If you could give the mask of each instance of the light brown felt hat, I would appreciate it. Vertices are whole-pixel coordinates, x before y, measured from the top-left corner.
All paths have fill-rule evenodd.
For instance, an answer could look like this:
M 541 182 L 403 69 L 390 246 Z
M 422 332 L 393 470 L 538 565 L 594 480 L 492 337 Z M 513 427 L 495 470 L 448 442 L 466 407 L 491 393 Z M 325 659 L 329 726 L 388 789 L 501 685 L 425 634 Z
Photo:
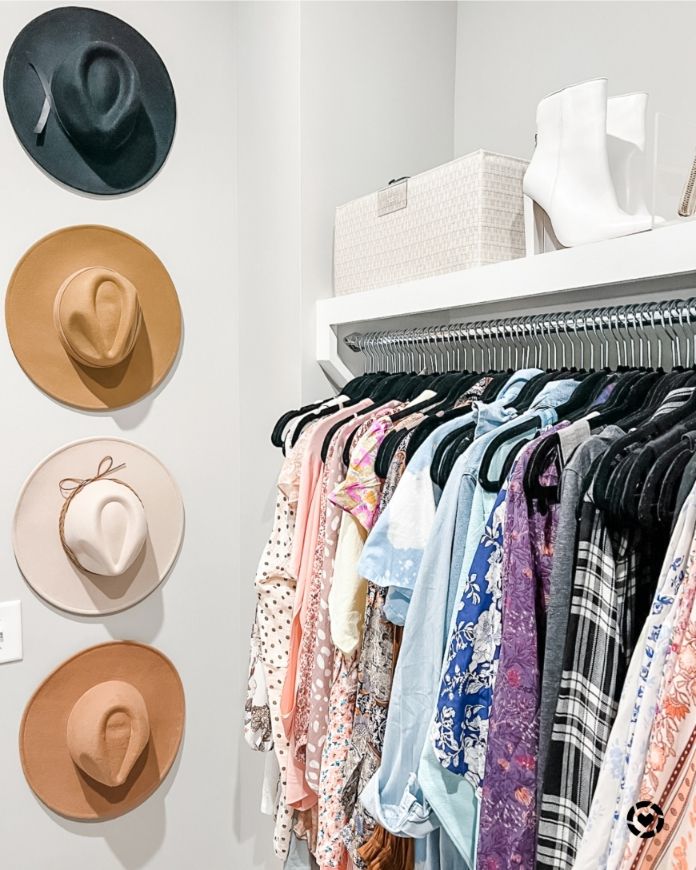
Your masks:
M 79 408 L 93 410 L 114 409 L 137 401 L 161 383 L 176 358 L 181 338 L 181 316 L 177 294 L 169 274 L 154 252 L 130 235 L 106 226 L 85 225 L 63 228 L 37 241 L 18 262 L 8 286 L 5 308 L 7 330 L 14 354 L 23 370 L 38 387 L 57 400 Z
M 107 643 L 85 649 L 63 663 L 44 680 L 27 704 L 20 727 L 19 748 L 25 777 L 38 798 L 50 809 L 67 818 L 79 820 L 106 820 L 127 813 L 148 798 L 165 778 L 177 755 L 184 730 L 185 706 L 183 687 L 176 669 L 170 660 L 153 647 L 129 641 Z
M 165 466 L 148 450 L 124 439 L 95 437 L 69 443 L 42 460 L 26 480 L 18 500 L 13 523 L 13 543 L 16 560 L 27 582 L 43 599 L 63 610 L 87 616 L 98 616 L 123 610 L 141 601 L 155 589 L 169 572 L 181 546 L 184 526 L 184 507 L 178 486 Z

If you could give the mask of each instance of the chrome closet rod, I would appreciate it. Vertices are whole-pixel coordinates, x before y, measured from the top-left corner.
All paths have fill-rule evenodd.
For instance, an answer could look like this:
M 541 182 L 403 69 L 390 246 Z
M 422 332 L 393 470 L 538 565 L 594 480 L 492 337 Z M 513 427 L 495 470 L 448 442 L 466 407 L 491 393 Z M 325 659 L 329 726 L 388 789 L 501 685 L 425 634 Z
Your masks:
M 468 347 L 481 353 L 481 365 L 491 361 L 491 354 L 500 352 L 502 361 L 507 350 L 509 366 L 513 363 L 512 354 L 514 349 L 516 366 L 522 351 L 522 365 L 530 360 L 530 342 L 534 344 L 534 357 L 537 363 L 545 359 L 549 365 L 563 365 L 576 363 L 573 337 L 587 340 L 590 350 L 590 366 L 594 367 L 595 337 L 600 333 L 609 330 L 615 342 L 613 355 L 617 364 L 652 365 L 652 338 L 647 333 L 658 334 L 657 365 L 663 365 L 663 335 L 670 341 L 673 363 L 690 365 L 692 357 L 696 361 L 696 334 L 689 336 L 685 327 L 696 322 L 696 299 L 690 298 L 592 308 L 398 330 L 349 334 L 344 340 L 347 346 L 366 355 L 369 361 L 368 370 L 375 370 L 379 361 L 405 365 L 408 360 L 415 366 L 425 367 L 434 350 L 442 354 L 441 363 L 451 365 L 450 352 L 459 364 L 462 350 Z M 605 345 L 599 347 L 599 365 L 608 365 L 611 348 L 604 337 Z M 581 341 L 581 357 L 580 364 L 584 366 L 584 346 Z M 682 338 L 686 342 L 683 356 L 681 346 Z

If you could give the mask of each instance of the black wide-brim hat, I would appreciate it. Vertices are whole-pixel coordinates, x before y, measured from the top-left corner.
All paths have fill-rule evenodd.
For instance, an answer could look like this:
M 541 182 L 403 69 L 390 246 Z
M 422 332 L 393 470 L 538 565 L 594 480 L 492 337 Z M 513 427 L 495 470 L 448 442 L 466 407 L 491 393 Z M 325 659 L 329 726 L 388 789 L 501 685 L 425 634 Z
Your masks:
M 164 63 L 151 44 L 127 23 L 110 14 L 84 7 L 63 7 L 44 13 L 27 24 L 12 43 L 6 62 L 3 82 L 5 101 L 11 122 L 23 147 L 39 166 L 63 184 L 88 193 L 104 195 L 125 193 L 143 185 L 159 171 L 172 144 L 176 121 L 176 103 L 172 84 Z

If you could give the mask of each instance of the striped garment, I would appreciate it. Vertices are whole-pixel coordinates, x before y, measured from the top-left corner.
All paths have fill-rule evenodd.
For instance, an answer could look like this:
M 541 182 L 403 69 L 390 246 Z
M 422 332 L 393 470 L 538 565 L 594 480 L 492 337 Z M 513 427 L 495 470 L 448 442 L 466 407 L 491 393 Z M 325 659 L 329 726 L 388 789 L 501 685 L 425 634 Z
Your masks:
M 581 511 L 572 598 L 559 695 L 553 726 L 538 827 L 537 868 L 572 868 L 584 829 L 622 688 L 635 637 L 633 618 L 638 574 L 634 560 L 636 551 L 624 531 L 609 530 L 602 515 L 587 493 Z

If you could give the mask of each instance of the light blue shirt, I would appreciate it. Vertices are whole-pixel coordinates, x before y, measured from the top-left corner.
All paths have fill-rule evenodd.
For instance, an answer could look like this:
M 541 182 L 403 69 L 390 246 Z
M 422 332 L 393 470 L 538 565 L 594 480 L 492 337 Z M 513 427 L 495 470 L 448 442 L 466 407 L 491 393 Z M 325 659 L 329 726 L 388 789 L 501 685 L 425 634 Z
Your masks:
M 458 584 L 450 581 L 454 537 L 458 522 L 464 523 L 458 512 L 463 509 L 468 517 L 471 510 L 471 499 L 459 494 L 466 474 L 475 480 L 483 451 L 477 439 L 457 460 L 441 496 L 427 541 L 423 550 L 405 625 L 402 646 L 396 668 L 387 720 L 381 765 L 361 794 L 362 804 L 384 828 L 396 834 L 417 837 L 425 836 L 439 825 L 424 799 L 416 773 L 430 718 L 434 711 L 448 630 Z M 488 426 L 492 437 L 498 420 L 503 426 L 520 422 L 514 410 L 503 407 L 511 399 L 501 398 L 490 406 L 480 405 L 473 412 L 482 425 Z M 539 371 L 527 370 L 526 381 Z
M 489 428 L 514 416 L 515 412 L 504 408 L 518 396 L 523 386 L 534 376 L 542 372 L 538 369 L 524 369 L 514 373 L 505 384 L 495 401 L 489 404 L 475 403 L 471 412 L 441 425 L 433 431 L 413 455 L 391 499 L 374 526 L 364 546 L 358 568 L 360 576 L 380 586 L 390 586 L 384 610 L 385 617 L 397 625 L 403 625 L 421 564 L 426 543 L 431 530 L 441 491 L 431 480 L 430 468 L 436 449 L 448 434 L 469 424 L 485 419 Z
M 525 420 L 533 421 L 536 416 L 539 429 L 557 422 L 556 407 L 569 399 L 579 382 L 571 379 L 547 382 L 526 413 L 494 429 L 481 430 L 481 434 L 471 446 L 466 467 L 462 475 L 453 544 L 453 557 L 450 567 L 446 616 L 448 631 L 447 644 L 453 628 L 455 603 L 461 599 L 466 580 L 498 493 L 485 490 L 478 481 L 481 462 L 488 446 L 497 434 L 515 426 Z M 418 779 L 425 802 L 432 810 L 469 867 L 475 866 L 479 810 L 479 802 L 474 790 L 468 781 L 443 767 L 436 758 L 431 741 L 424 738 L 418 769 Z M 497 479 L 510 452 L 522 441 L 535 434 L 535 427 L 506 441 L 495 453 L 488 472 L 488 478 Z M 425 730 L 425 737 L 429 732 L 435 712 L 439 684 L 442 674 L 442 655 L 437 687 L 433 691 L 430 721 Z

